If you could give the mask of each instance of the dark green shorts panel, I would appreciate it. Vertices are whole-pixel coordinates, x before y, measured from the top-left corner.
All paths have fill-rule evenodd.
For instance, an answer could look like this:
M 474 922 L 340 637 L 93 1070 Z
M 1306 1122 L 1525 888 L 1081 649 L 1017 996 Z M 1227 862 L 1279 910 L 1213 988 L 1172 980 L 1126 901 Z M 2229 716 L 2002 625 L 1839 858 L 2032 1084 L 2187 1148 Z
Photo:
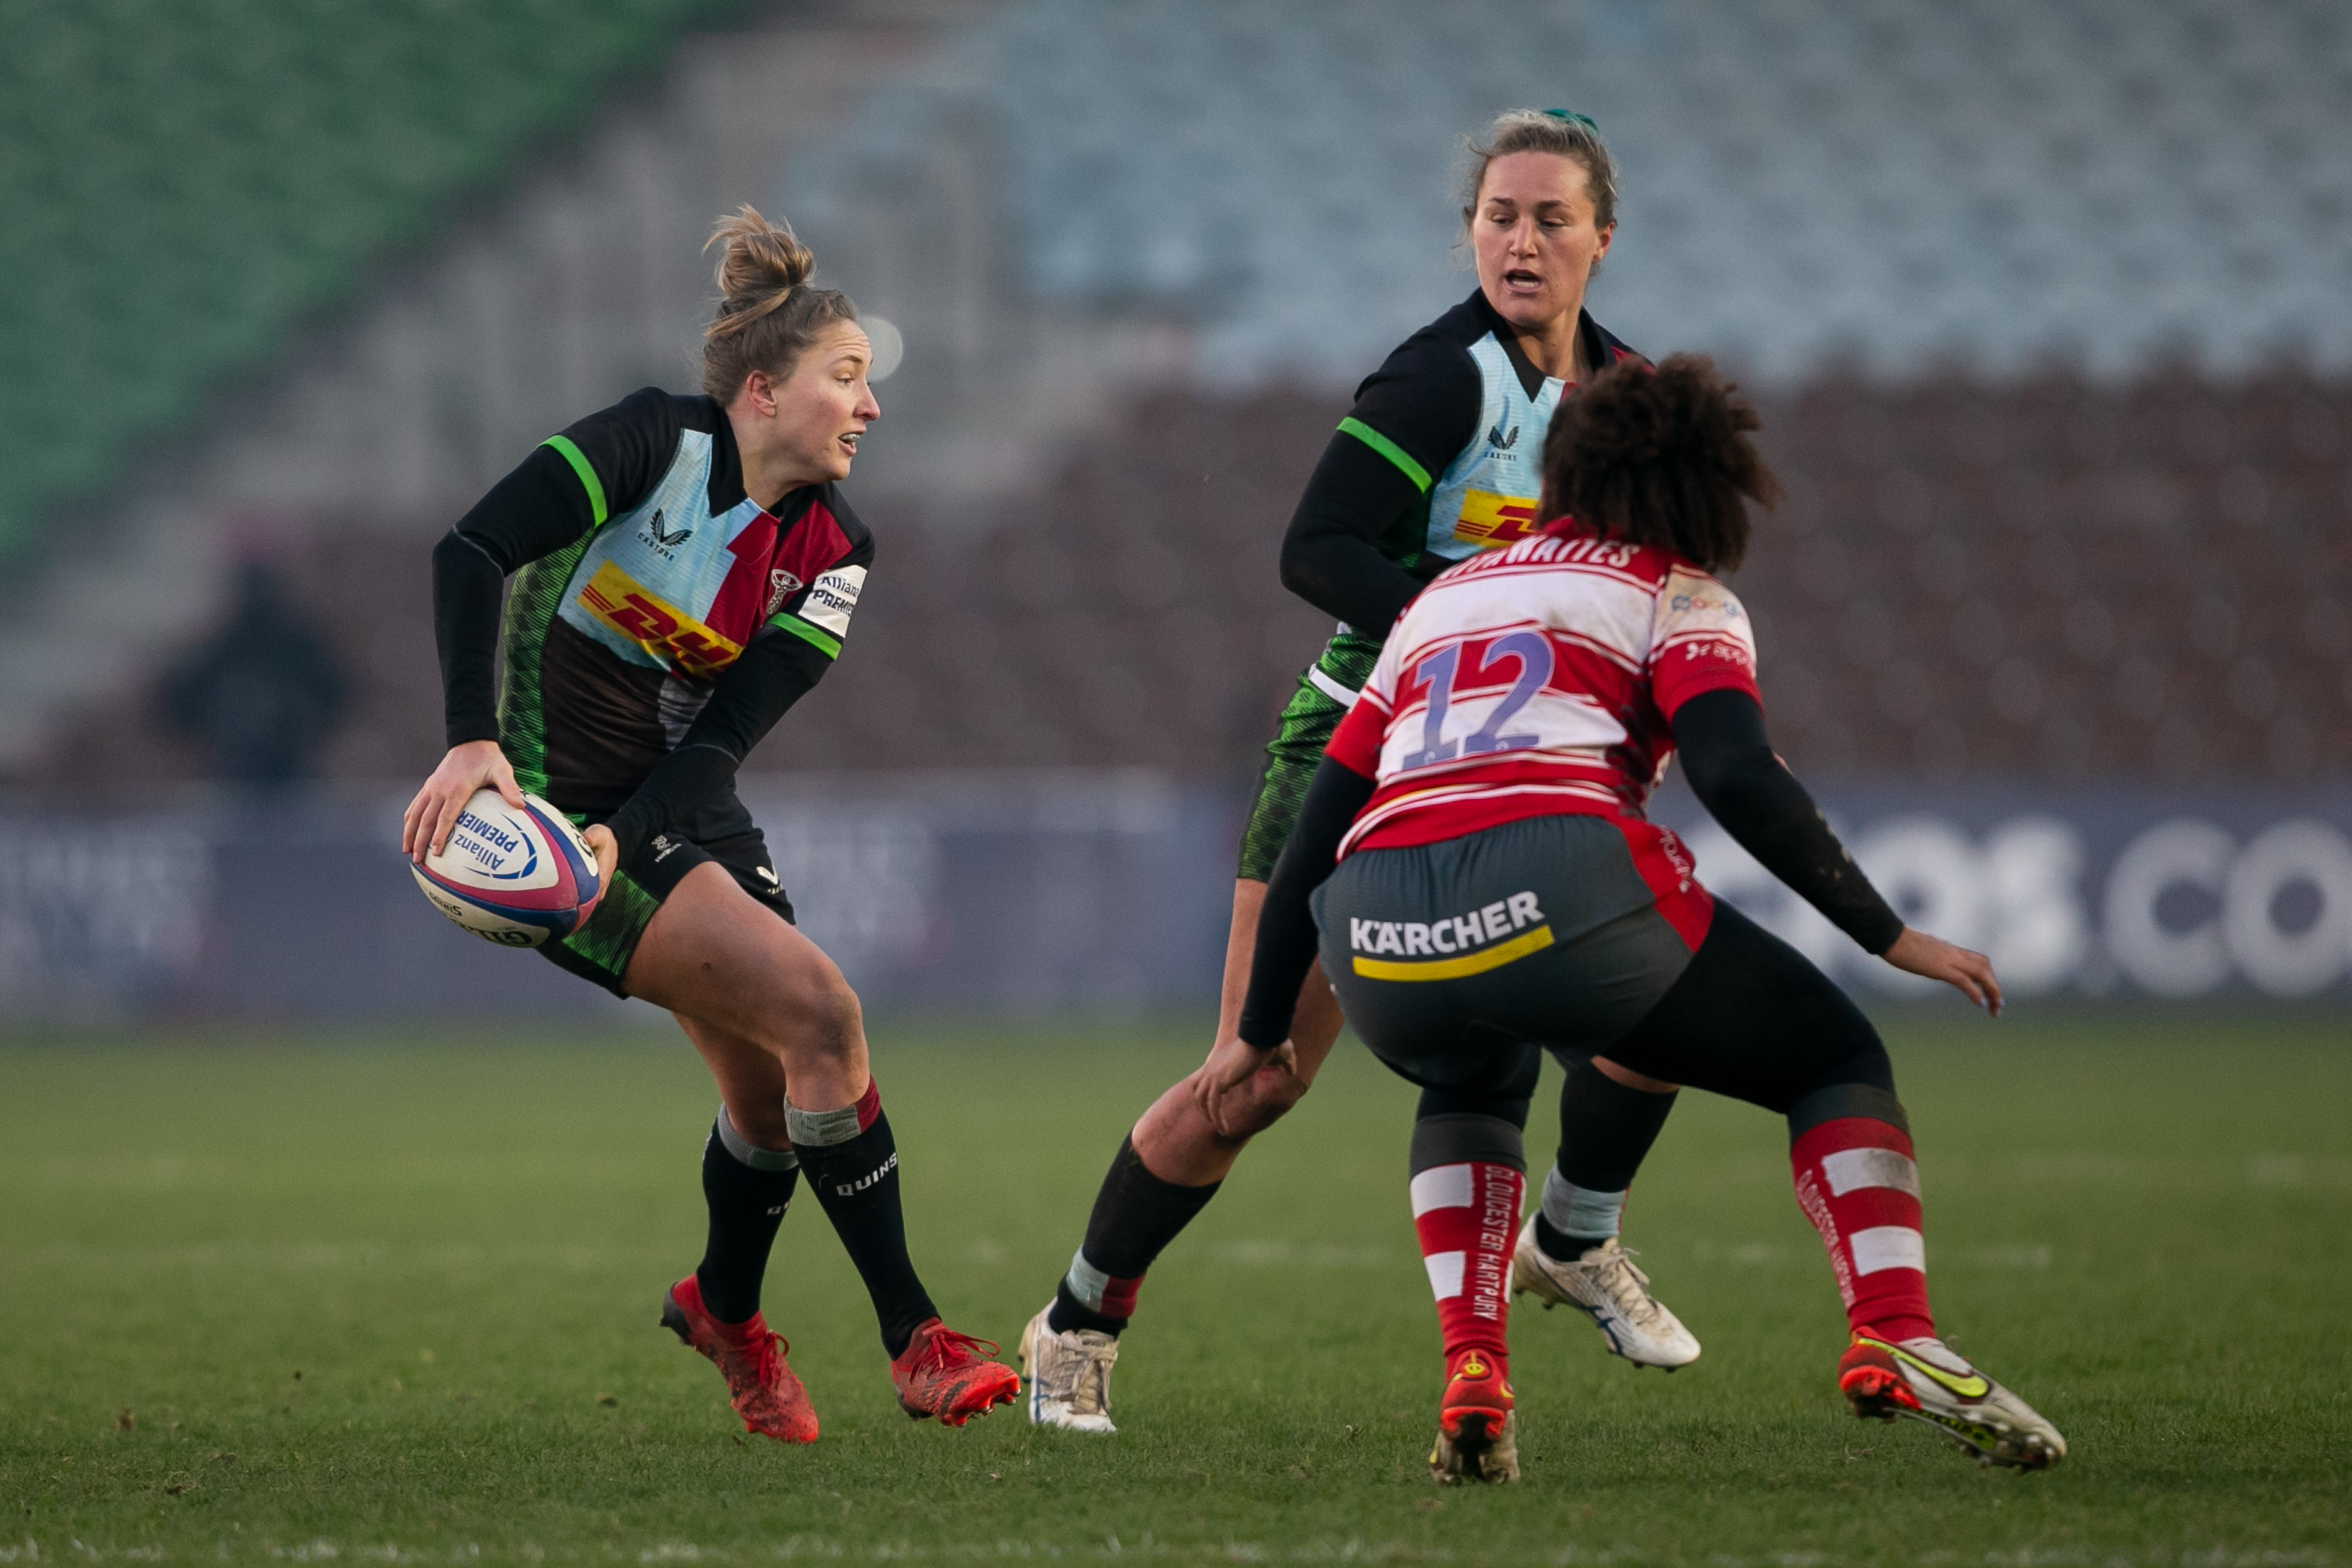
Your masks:
M 1266 761 L 1242 840 L 1237 879 L 1267 881 L 1297 820 L 1306 792 L 1334 731 L 1349 709 L 1301 673 L 1297 690 L 1282 713 L 1276 737 L 1266 746 Z M 1315 668 L 1349 691 L 1359 691 L 1369 679 L 1381 647 L 1381 641 L 1349 631 L 1336 636 L 1318 657 Z
M 1496 1053 L 1541 1047 L 1580 1055 L 1603 1049 L 1645 1016 L 1688 966 L 1692 952 L 1660 912 L 1616 824 L 1599 816 L 1557 816 L 1527 819 L 1433 845 L 1360 852 L 1347 858 L 1314 897 L 1324 965 L 1350 1025 L 1379 1057 L 1416 1081 L 1441 1087 L 1486 1079 Z
M 559 941 L 543 944 L 539 951 L 557 965 L 625 996 L 620 980 L 637 942 L 661 901 L 636 883 L 625 871 L 616 871 L 612 885 L 585 925 Z
M 754 828 L 700 845 L 669 834 L 649 839 L 626 867 L 617 869 L 612 885 L 586 924 L 562 940 L 542 945 L 538 951 L 555 964 L 625 998 L 623 978 L 636 946 L 656 910 L 688 872 L 700 864 L 715 861 L 724 866 L 740 887 L 790 924 L 795 913 L 777 877 L 761 831 Z

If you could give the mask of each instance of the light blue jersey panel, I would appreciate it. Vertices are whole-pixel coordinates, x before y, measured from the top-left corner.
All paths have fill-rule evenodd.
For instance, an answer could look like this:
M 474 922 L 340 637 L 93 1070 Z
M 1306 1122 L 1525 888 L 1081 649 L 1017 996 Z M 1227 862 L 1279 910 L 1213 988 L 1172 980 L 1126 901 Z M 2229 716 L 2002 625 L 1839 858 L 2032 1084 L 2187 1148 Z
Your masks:
M 737 561 L 729 545 L 763 512 L 748 498 L 715 518 L 708 506 L 714 438 L 706 432 L 682 431 L 674 462 L 646 500 L 627 514 L 613 519 L 591 543 L 572 577 L 559 612 L 566 621 L 629 663 L 658 668 L 668 663 L 594 606 L 618 600 L 616 583 L 652 600 L 687 625 L 702 622 Z
M 1432 489 L 1426 551 L 1444 560 L 1461 560 L 1484 550 L 1503 547 L 1532 534 L 1541 520 L 1536 515 L 1541 490 L 1542 449 L 1549 423 L 1566 384 L 1559 378 L 1547 378 L 1534 399 L 1528 396 L 1507 351 L 1490 331 L 1467 350 L 1481 374 L 1482 404 L 1479 425 L 1470 443 L 1441 474 Z

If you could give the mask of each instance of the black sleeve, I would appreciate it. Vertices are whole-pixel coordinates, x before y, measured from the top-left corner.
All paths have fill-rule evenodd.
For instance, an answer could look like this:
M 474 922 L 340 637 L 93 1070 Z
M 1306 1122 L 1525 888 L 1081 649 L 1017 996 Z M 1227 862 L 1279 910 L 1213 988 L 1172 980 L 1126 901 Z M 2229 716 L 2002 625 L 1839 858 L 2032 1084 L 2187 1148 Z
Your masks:
M 1685 702 L 1673 718 L 1673 731 L 1695 794 L 1727 831 L 1762 865 L 1871 953 L 1883 954 L 1902 932 L 1905 923 L 1867 879 L 1825 822 L 1807 791 L 1773 752 L 1766 736 L 1760 707 L 1744 691 L 1718 689 Z
M 1376 633 L 1387 629 L 1425 581 L 1395 563 L 1381 543 L 1400 544 L 1393 531 L 1417 514 L 1420 500 L 1475 435 L 1481 398 L 1478 374 L 1465 349 L 1424 332 L 1406 342 L 1359 389 L 1355 405 L 1329 443 L 1299 502 L 1283 542 L 1280 570 L 1284 586 L 1326 613 L 1357 628 Z
M 1389 627 L 1424 584 L 1422 579 L 1393 563 L 1377 546 L 1379 537 L 1414 507 L 1423 492 L 1400 468 L 1352 435 L 1343 432 L 1333 436 L 1311 478 L 1286 531 L 1280 553 L 1280 578 L 1286 589 L 1343 623 L 1375 634 Z
M 524 565 L 570 545 L 616 512 L 632 509 L 650 492 L 675 456 L 680 426 L 675 399 L 656 388 L 647 388 L 581 421 L 539 447 L 477 503 L 435 549 L 433 560 L 436 636 L 444 686 L 446 744 L 498 738 L 495 666 L 503 579 Z
M 804 640 L 772 627 L 764 630 L 717 679 L 709 700 L 676 748 L 656 763 L 639 788 L 608 820 L 625 865 L 646 841 L 676 822 L 691 820 L 700 806 L 728 786 L 749 752 L 793 705 L 813 689 L 834 661 L 830 656 Z
M 624 865 L 646 840 L 677 822 L 691 820 L 702 805 L 728 785 L 750 752 L 796 702 L 811 691 L 835 662 L 835 653 L 791 630 L 785 623 L 810 626 L 809 595 L 826 581 L 824 574 L 787 603 L 715 682 L 709 699 L 678 742 L 605 824 L 614 834 Z M 860 523 L 850 535 L 850 547 L 825 569 L 831 574 L 850 567 L 869 568 L 876 553 L 872 539 Z M 828 624 L 845 631 L 845 614 L 819 614 Z M 837 516 L 847 511 L 836 503 Z
M 1319 942 L 1307 900 L 1332 872 L 1341 839 L 1375 791 L 1375 783 L 1326 754 L 1311 781 L 1298 816 L 1272 876 L 1260 911 L 1249 984 L 1238 1026 L 1240 1038 L 1259 1049 L 1273 1049 L 1288 1037 L 1298 994 Z

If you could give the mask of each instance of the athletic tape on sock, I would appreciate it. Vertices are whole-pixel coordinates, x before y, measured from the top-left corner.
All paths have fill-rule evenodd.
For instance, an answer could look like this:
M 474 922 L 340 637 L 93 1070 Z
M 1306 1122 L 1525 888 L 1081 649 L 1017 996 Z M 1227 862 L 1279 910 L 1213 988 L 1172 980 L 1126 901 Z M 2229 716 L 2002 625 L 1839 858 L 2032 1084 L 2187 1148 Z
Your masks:
M 1570 1184 L 1555 1167 L 1548 1172 L 1541 1193 L 1540 1210 L 1546 1221 L 1558 1232 L 1579 1238 L 1605 1238 L 1619 1236 L 1627 1191 L 1601 1192 Z
M 759 1147 L 746 1140 L 734 1125 L 726 1109 L 722 1105 L 714 1121 L 713 1132 L 728 1154 L 739 1163 L 751 1169 L 768 1172 L 781 1172 L 797 1169 L 800 1162 L 793 1150 L 772 1151 Z
M 1075 1253 L 1065 1281 L 1070 1295 L 1088 1310 L 1108 1318 L 1125 1320 L 1133 1316 L 1142 1277 L 1124 1278 L 1111 1276 L 1088 1262 L 1082 1249 Z
M 870 1078 L 866 1091 L 854 1105 L 832 1110 L 814 1112 L 802 1110 L 786 1102 L 787 1132 L 793 1144 L 801 1149 L 820 1148 L 849 1142 L 871 1126 L 878 1110 L 878 1084 Z

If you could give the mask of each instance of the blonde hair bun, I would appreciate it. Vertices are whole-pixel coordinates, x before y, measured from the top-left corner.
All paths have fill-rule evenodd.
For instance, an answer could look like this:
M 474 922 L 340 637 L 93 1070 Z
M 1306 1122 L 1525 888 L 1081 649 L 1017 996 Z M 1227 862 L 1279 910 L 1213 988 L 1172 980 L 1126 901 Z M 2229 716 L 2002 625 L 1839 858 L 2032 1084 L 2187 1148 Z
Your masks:
M 799 242 L 788 222 L 771 223 L 747 203 L 734 214 L 720 217 L 704 248 L 723 247 L 715 277 L 723 299 L 708 331 L 710 336 L 732 336 L 780 307 L 809 280 L 816 262 L 812 250 Z
M 748 204 L 718 220 L 704 248 L 722 247 L 715 276 L 722 296 L 705 331 L 703 379 L 705 394 L 725 405 L 740 395 L 748 374 L 757 370 L 781 379 L 830 322 L 856 321 L 856 306 L 840 291 L 811 283 L 816 259 L 784 221 L 772 223 Z

